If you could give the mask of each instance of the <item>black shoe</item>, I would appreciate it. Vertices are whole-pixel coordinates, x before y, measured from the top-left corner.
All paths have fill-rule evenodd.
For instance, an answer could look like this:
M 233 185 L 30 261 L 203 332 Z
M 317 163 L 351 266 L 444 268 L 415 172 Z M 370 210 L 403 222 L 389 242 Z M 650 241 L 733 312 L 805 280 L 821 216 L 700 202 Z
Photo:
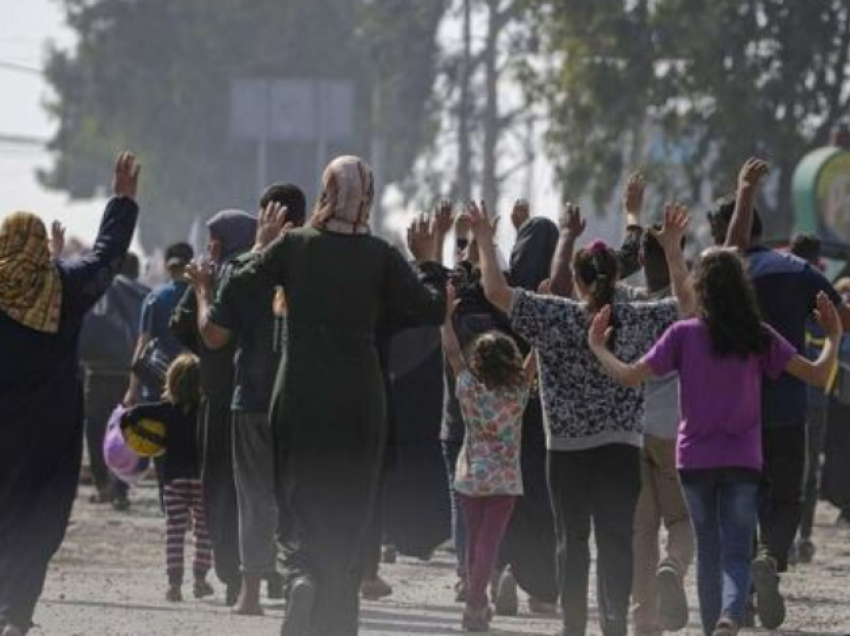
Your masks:
M 267 579 L 266 584 L 267 598 L 271 600 L 279 600 L 284 598 L 284 580 L 282 575 L 278 573 L 272 573 Z
M 397 559 L 397 550 L 395 546 L 391 544 L 386 544 L 382 549 L 381 561 L 386 564 L 392 564 L 396 563 Z
M 816 545 L 809 539 L 803 539 L 798 543 L 796 551 L 799 563 L 804 564 L 810 564 L 813 560 L 814 556 L 816 553 Z
M 519 606 L 517 586 L 516 580 L 510 569 L 506 568 L 499 578 L 496 586 L 494 603 L 496 614 L 500 616 L 515 616 L 518 614 Z
M 234 606 L 238 600 L 241 589 L 241 581 L 237 581 L 232 583 L 228 583 L 226 586 L 225 598 L 225 602 L 228 607 Z
M 128 498 L 126 497 L 116 497 L 112 499 L 112 506 L 115 511 L 122 512 L 126 512 L 130 510 L 131 504 Z
M 307 636 L 309 632 L 315 596 L 315 585 L 309 577 L 300 577 L 293 582 L 289 593 L 289 597 L 281 630 L 281 636 Z
M 780 579 L 775 561 L 771 556 L 757 556 L 752 565 L 753 582 L 756 592 L 756 610 L 762 626 L 770 630 L 777 629 L 784 622 L 786 614 L 785 601 L 779 589 Z

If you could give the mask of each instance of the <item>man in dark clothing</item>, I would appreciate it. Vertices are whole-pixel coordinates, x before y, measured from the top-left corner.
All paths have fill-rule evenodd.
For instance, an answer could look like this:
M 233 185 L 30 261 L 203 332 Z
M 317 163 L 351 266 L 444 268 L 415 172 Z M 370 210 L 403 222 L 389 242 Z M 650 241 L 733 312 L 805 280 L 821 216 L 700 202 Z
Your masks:
M 177 243 L 166 248 L 165 261 L 170 281 L 152 291 L 145 300 L 141 312 L 139 332 L 133 359 L 138 359 L 149 342 L 156 340 L 158 347 L 173 358 L 183 349 L 169 329 L 169 322 L 173 312 L 188 286 L 184 279 L 185 269 L 194 256 L 192 248 L 186 243 Z M 124 398 L 124 406 L 132 406 L 141 401 L 150 402 L 159 400 L 162 387 L 145 385 L 136 373 L 132 371 L 128 388 Z
M 239 518 L 239 534 L 242 589 L 233 612 L 244 615 L 262 615 L 259 593 L 262 578 L 274 575 L 280 517 L 275 490 L 275 462 L 269 411 L 273 386 L 285 347 L 286 329 L 286 306 L 282 289 L 268 286 L 259 294 L 242 294 L 238 286 L 227 286 L 231 276 L 223 279 L 214 299 L 211 275 L 193 267 L 188 272 L 198 302 L 198 330 L 205 346 L 214 351 L 235 343 L 235 377 L 231 408 L 233 412 L 233 459 Z M 296 185 L 283 184 L 270 187 L 261 199 L 261 209 L 274 202 L 285 206 L 287 222 L 295 226 L 304 225 L 306 206 L 304 194 Z M 233 264 L 237 269 L 241 261 L 238 257 Z
M 103 457 L 103 444 L 109 417 L 117 405 L 121 403 L 129 379 L 131 359 L 138 336 L 139 318 L 142 305 L 150 290 L 137 281 L 139 274 L 139 258 L 130 252 L 123 263 L 121 272 L 107 291 L 86 317 L 80 336 L 80 354 L 85 370 L 86 437 L 90 466 L 96 492 L 92 497 L 92 503 L 111 503 L 119 511 L 127 508 L 128 485 L 110 474 Z
M 237 345 L 233 342 L 218 350 L 208 349 L 203 343 L 198 332 L 197 303 L 194 289 L 187 289 L 171 320 L 171 330 L 180 342 L 200 358 L 201 383 L 204 397 L 201 407 L 200 439 L 202 492 L 208 529 L 213 548 L 216 574 L 226 587 L 226 600 L 228 605 L 235 604 L 241 585 L 238 532 L 238 510 L 233 468 L 233 454 L 231 409 L 234 381 L 234 357 Z M 240 210 L 223 210 L 211 218 L 207 225 L 209 231 L 208 256 L 215 270 L 215 287 L 229 275 L 233 260 L 252 246 L 256 227 L 256 217 Z

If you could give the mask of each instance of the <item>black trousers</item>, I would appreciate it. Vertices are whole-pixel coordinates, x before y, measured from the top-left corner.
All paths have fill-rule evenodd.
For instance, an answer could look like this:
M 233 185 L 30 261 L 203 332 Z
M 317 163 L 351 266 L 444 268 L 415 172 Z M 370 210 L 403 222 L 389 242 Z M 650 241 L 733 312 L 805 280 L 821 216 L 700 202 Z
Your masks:
M 800 538 L 805 539 L 811 539 L 819 494 L 821 460 L 826 432 L 827 406 L 809 406 L 807 420 L 807 456 L 804 491 L 804 499 L 800 529 Z
M 633 575 L 633 520 L 640 489 L 640 451 L 638 447 L 622 444 L 612 444 L 582 451 L 549 451 L 547 475 L 555 519 L 558 588 L 562 605 L 564 621 L 564 636 L 584 636 L 587 628 L 588 585 L 590 565 L 589 539 L 592 526 L 598 551 L 597 578 L 599 619 L 603 636 L 627 636 L 629 602 Z
M 103 452 L 103 444 L 109 419 L 114 409 L 122 401 L 128 385 L 129 374 L 122 372 L 104 372 L 96 370 L 89 370 L 86 375 L 85 390 L 86 440 L 92 477 L 97 491 L 116 499 L 126 498 L 129 489 L 126 484 L 111 474 L 105 463 Z
M 239 549 L 238 520 L 238 508 L 233 466 L 232 420 L 229 400 L 206 401 L 201 422 L 202 462 L 202 495 L 205 508 L 207 527 L 213 549 L 215 572 L 220 581 L 227 585 L 236 585 L 241 579 Z
M 800 425 L 764 428 L 762 433 L 764 464 L 759 505 L 759 537 L 760 549 L 775 559 L 780 572 L 787 571 L 789 554 L 794 542 L 802 519 L 807 456 L 805 423 L 801 421 Z
M 82 453 L 82 421 L 74 438 L 74 447 L 66 449 L 47 465 L 43 466 L 43 478 L 22 481 L 14 488 L 0 489 L 4 494 L 0 499 L 0 625 L 11 623 L 26 632 L 30 627 L 37 602 L 42 593 L 50 560 L 59 548 L 64 538 L 77 490 Z M 46 463 L 44 457 L 31 457 L 32 464 Z

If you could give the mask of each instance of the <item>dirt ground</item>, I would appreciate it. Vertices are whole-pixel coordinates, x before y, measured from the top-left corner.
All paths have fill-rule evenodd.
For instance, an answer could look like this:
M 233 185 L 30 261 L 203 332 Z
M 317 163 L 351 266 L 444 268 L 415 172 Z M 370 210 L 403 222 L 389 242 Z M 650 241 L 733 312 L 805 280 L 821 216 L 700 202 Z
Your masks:
M 91 490 L 82 487 L 65 543 L 55 560 L 35 620 L 41 628 L 33 633 L 49 636 L 192 636 L 225 634 L 231 636 L 278 635 L 284 607 L 278 602 L 267 603 L 265 618 L 232 617 L 223 603 L 223 590 L 219 584 L 212 600 L 191 600 L 191 586 L 187 584 L 184 593 L 188 600 L 178 605 L 164 601 L 166 582 L 164 571 L 164 519 L 160 516 L 154 487 L 147 485 L 133 493 L 134 505 L 130 513 L 114 513 L 110 508 L 87 503 Z M 428 563 L 402 558 L 395 564 L 382 566 L 382 575 L 396 588 L 393 596 L 382 601 L 364 603 L 361 616 L 361 634 L 366 636 L 429 635 L 439 636 L 460 633 L 461 606 L 453 602 L 453 555 L 440 552 Z M 789 619 L 780 633 L 799 636 L 850 634 L 850 531 L 835 528 L 836 511 L 823 505 L 815 538 L 819 548 L 813 565 L 801 566 L 783 579 L 789 602 Z M 558 630 L 558 619 L 530 616 L 521 598 L 520 616 L 513 618 L 495 617 L 491 633 L 495 635 L 555 635 Z M 691 626 L 681 634 L 700 635 L 692 575 L 690 576 Z

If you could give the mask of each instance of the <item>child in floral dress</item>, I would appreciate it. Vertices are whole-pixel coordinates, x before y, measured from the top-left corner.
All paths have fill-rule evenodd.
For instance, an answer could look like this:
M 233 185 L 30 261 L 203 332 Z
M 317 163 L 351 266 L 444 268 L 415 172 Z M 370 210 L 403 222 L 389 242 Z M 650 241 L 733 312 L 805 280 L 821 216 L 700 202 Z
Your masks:
M 466 430 L 465 439 L 458 459 L 454 484 L 465 517 L 467 530 L 466 576 L 466 605 L 463 618 L 463 629 L 474 632 L 487 631 L 492 614 L 487 595 L 487 589 L 498 555 L 501 542 L 509 522 L 517 497 L 523 494 L 520 460 L 520 446 L 522 418 L 529 395 L 529 389 L 533 376 L 531 357 L 525 366 L 516 344 L 510 337 L 498 332 L 487 332 L 473 341 L 465 355 L 461 351 L 452 323 L 454 292 L 449 287 L 449 312 L 442 330 L 442 336 L 445 353 L 456 379 L 457 393 Z

